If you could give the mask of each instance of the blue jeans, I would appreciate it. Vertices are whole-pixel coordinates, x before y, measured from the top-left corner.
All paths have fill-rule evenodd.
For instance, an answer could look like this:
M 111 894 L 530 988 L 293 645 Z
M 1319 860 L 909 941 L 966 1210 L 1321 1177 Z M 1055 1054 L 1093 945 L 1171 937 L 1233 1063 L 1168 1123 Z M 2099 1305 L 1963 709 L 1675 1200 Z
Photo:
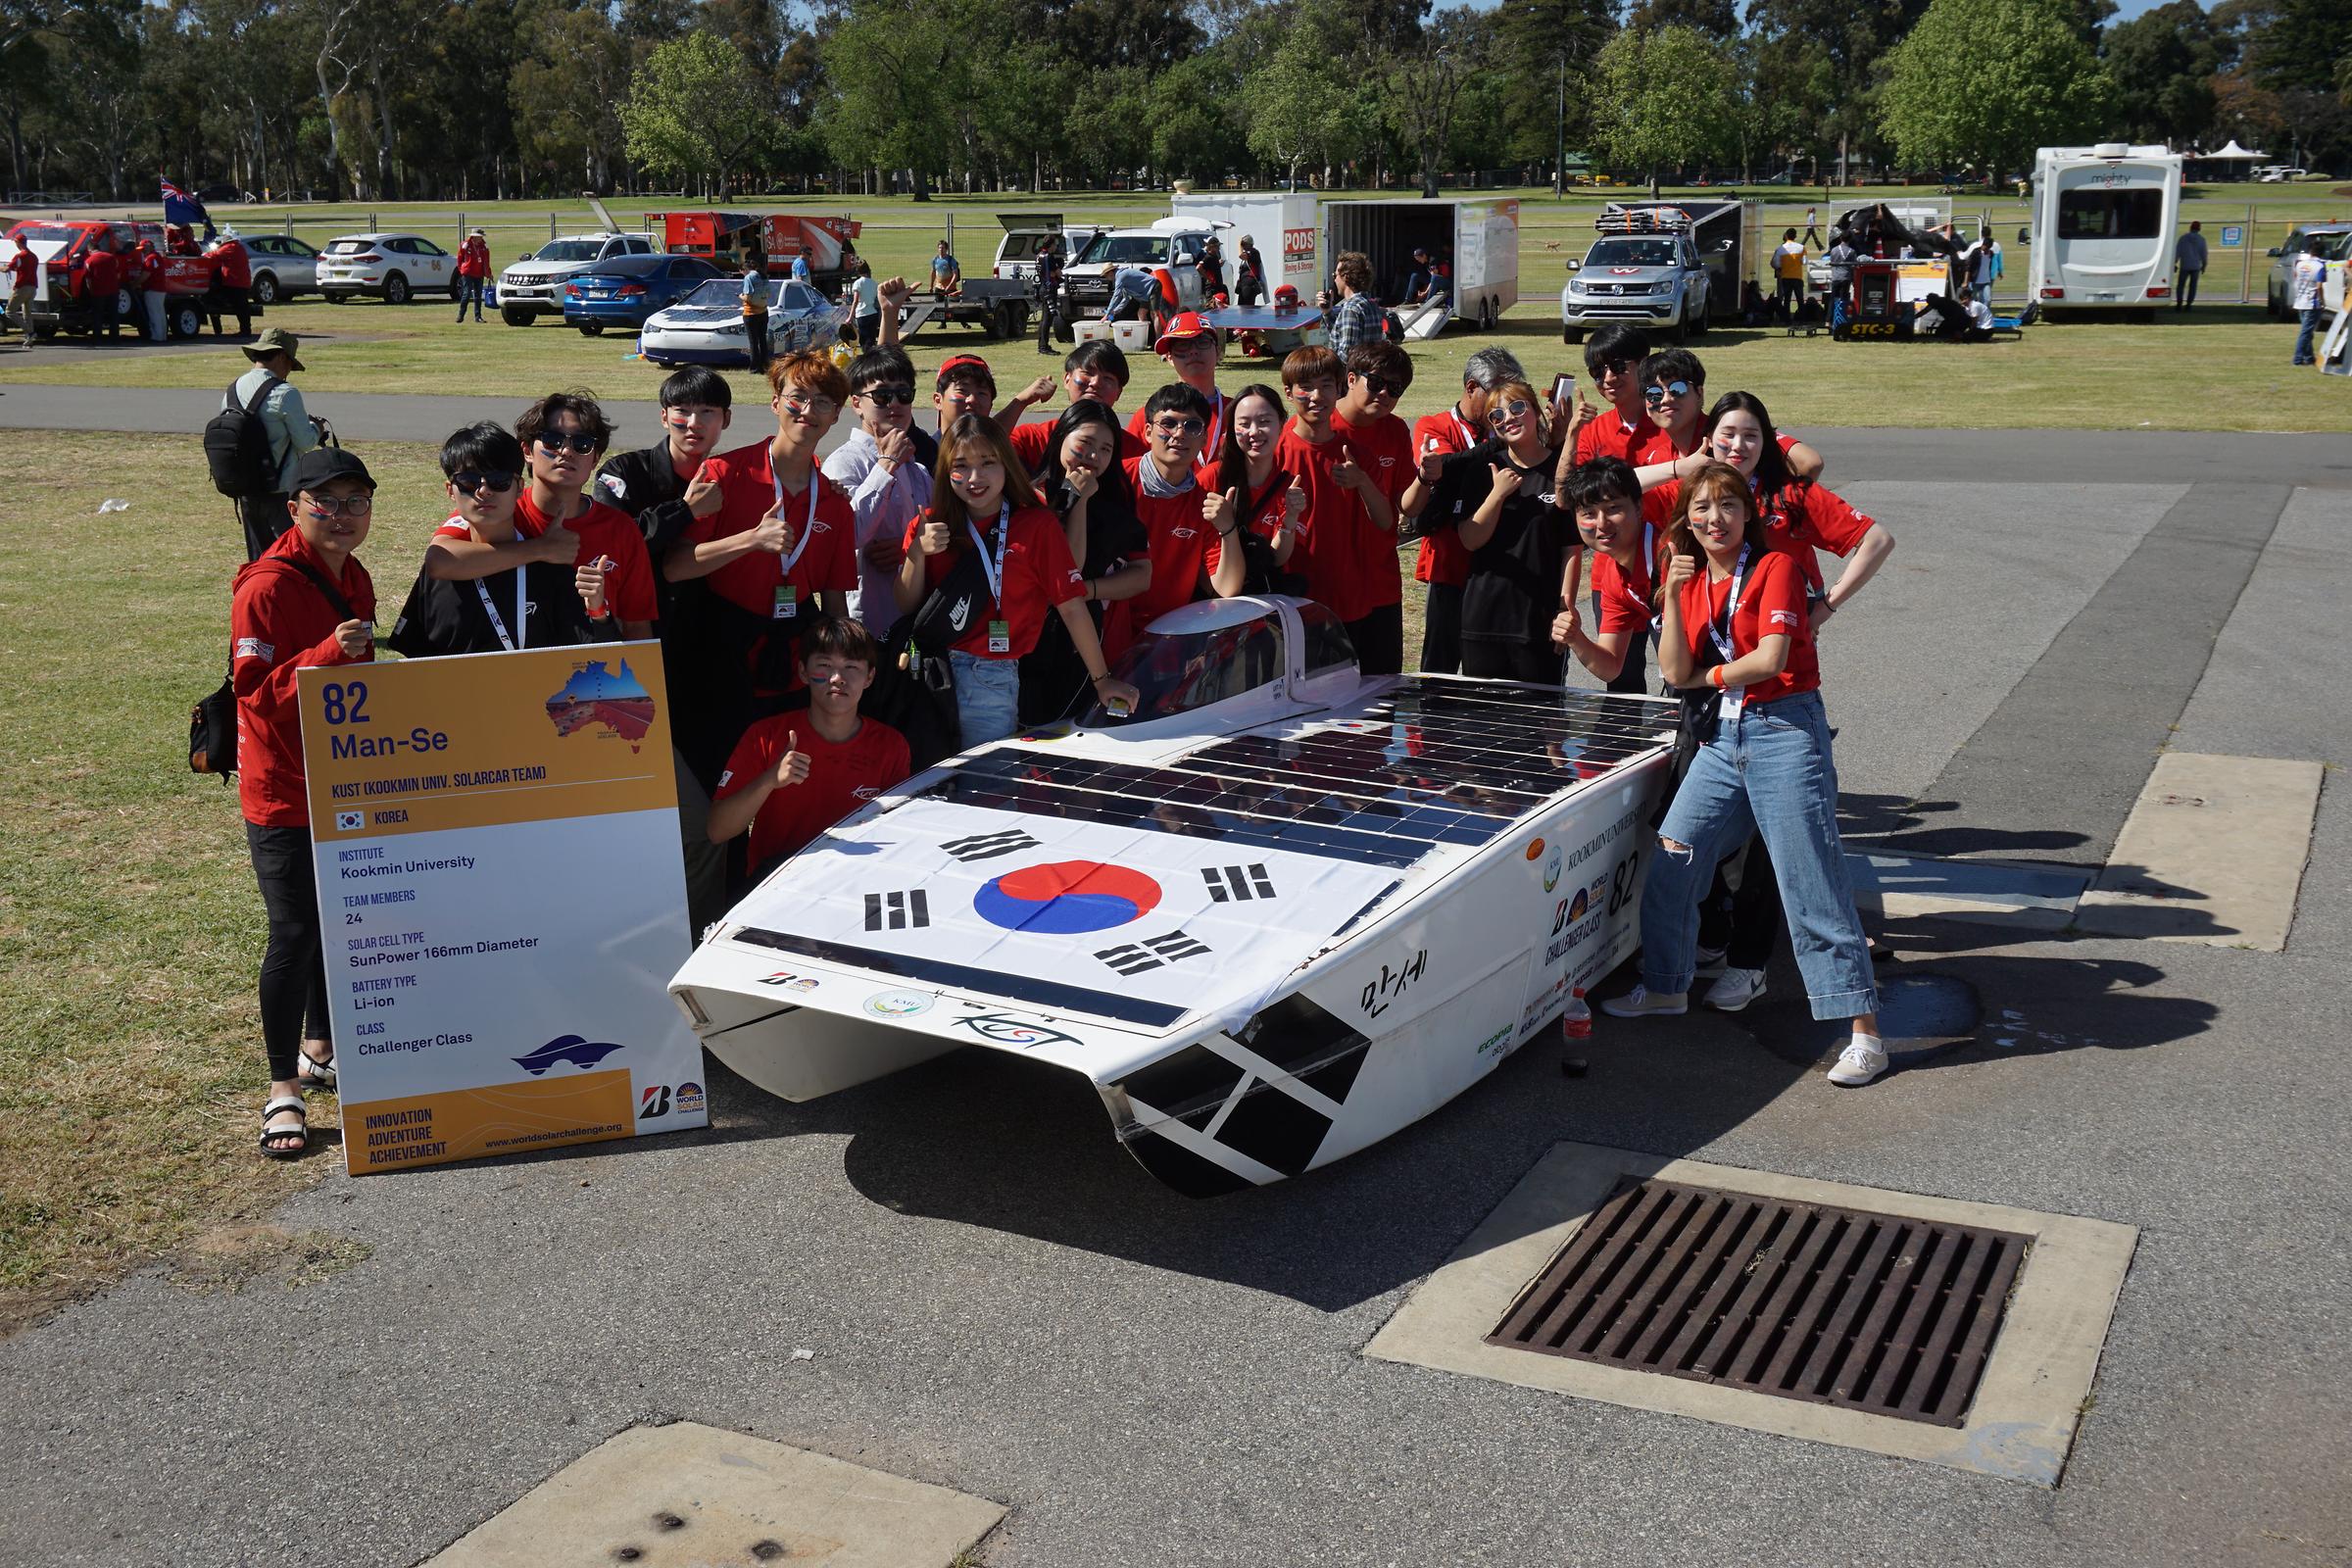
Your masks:
M 2315 364 L 2314 340 L 2325 324 L 2325 305 L 2316 299 L 2314 304 L 2301 312 L 2299 330 L 2293 353 L 2292 364 L 2300 366 Z
M 962 746 L 966 749 L 1013 736 L 1018 730 L 1019 666 L 1017 659 L 975 656 L 959 650 L 950 650 L 949 661 L 954 679 Z
M 1642 983 L 1657 994 L 1685 994 L 1692 982 L 1699 899 L 1710 886 L 1717 864 L 1752 832 L 1761 832 L 1776 870 L 1792 948 L 1816 1018 L 1834 1020 L 1877 1011 L 1878 1002 L 1868 946 L 1856 913 L 1837 820 L 1838 782 L 1824 708 L 1817 691 L 1744 707 L 1739 718 L 1719 723 L 1717 737 L 1698 750 L 1658 833 L 1688 849 L 1657 852 L 1642 898 Z
M 463 320 L 468 302 L 472 306 L 476 320 L 482 319 L 482 309 L 484 294 L 484 279 L 477 276 L 468 275 L 459 278 L 456 296 L 457 319 Z

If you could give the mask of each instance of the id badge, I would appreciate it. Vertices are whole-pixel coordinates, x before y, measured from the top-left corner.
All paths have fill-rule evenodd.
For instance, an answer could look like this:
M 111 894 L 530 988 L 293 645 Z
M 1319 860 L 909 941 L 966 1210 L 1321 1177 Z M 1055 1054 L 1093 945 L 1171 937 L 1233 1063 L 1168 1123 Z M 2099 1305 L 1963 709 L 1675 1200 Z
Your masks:
M 1004 619 L 991 619 L 987 626 L 987 652 L 991 655 L 1008 655 L 1010 651 L 1009 622 Z
M 779 621 L 797 618 L 798 591 L 796 586 L 787 584 L 778 586 L 774 592 L 771 618 Z
M 1737 722 L 1743 709 L 1745 695 L 1744 687 L 1735 688 L 1727 687 L 1722 690 L 1719 705 L 1719 718 L 1724 721 Z

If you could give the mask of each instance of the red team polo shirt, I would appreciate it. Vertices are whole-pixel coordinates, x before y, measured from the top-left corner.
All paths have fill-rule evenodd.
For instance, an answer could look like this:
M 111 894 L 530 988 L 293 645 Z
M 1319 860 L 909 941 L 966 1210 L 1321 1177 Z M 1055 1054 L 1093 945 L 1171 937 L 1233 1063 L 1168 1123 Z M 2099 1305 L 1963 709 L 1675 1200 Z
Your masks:
M 1646 448 L 1660 433 L 1644 412 L 1629 424 L 1612 403 L 1605 407 L 1578 432 L 1575 460 L 1579 465 L 1604 458 L 1614 458 L 1639 463 L 1634 454 Z
M 1060 605 L 1083 598 L 1083 576 L 1071 556 L 1061 522 L 1045 507 L 1031 506 L 1015 509 L 1007 519 L 1003 570 L 1002 603 L 994 612 L 977 600 L 966 633 L 952 646 L 975 658 L 1022 658 L 1035 649 L 1047 614 Z M 949 550 L 924 559 L 926 588 L 935 586 L 948 575 L 962 553 L 974 548 L 968 524 L 952 522 Z M 988 648 L 988 620 L 1001 616 L 1008 622 L 1009 652 L 992 655 Z M 911 518 L 902 544 L 908 553 L 918 552 L 918 535 L 929 512 Z
M 579 538 L 574 564 L 583 566 L 603 557 L 613 562 L 607 578 L 607 595 L 612 611 L 621 621 L 657 621 L 658 606 L 650 563 L 639 527 L 626 514 L 601 502 L 592 502 L 586 513 L 564 524 Z M 545 533 L 549 520 L 531 500 L 527 484 L 517 499 L 515 517 L 517 536 L 534 539 Z M 435 530 L 436 537 L 472 539 L 471 528 L 460 517 L 452 515 Z
M 849 499 L 839 488 L 812 467 L 809 481 L 815 492 L 786 492 L 781 515 L 795 531 L 795 548 L 780 556 L 764 550 L 750 551 L 721 566 L 705 579 L 712 591 L 741 609 L 784 622 L 810 614 L 815 593 L 845 596 L 858 586 L 855 516 Z M 769 441 L 707 459 L 700 473 L 719 486 L 721 510 L 693 523 L 685 538 L 695 545 L 726 539 L 754 529 L 778 501 Z M 793 591 L 790 614 L 780 614 L 779 592 L 788 587 Z
M 1789 657 L 1782 674 L 1746 687 L 1746 701 L 1760 704 L 1819 688 L 1819 675 L 1803 575 L 1798 563 L 1784 551 L 1768 549 L 1750 556 L 1738 609 L 1731 616 L 1730 634 L 1737 658 L 1753 652 L 1764 635 L 1780 634 L 1791 637 Z M 1709 643 L 1709 620 L 1720 619 L 1731 595 L 1732 577 L 1711 583 L 1703 564 L 1700 572 L 1681 589 L 1681 609 L 1686 638 L 1694 657 Z
M 1047 419 L 1022 423 L 1009 432 L 1008 441 L 1030 477 L 1034 478 L 1046 465 L 1055 420 Z M 1117 432 L 1118 460 L 1124 461 L 1145 455 L 1148 449 L 1145 440 L 1130 429 Z
M 1798 564 L 1808 586 L 1819 593 L 1826 583 L 1815 553 L 1825 549 L 1841 560 L 1849 556 L 1876 521 L 1860 513 L 1835 493 L 1813 482 L 1799 480 L 1790 482 L 1760 505 L 1774 547 L 1788 551 Z M 1682 484 L 1671 479 L 1643 493 L 1642 516 L 1660 531 L 1670 523 Z
M 1152 569 L 1151 583 L 1145 593 L 1125 602 L 1127 637 L 1139 633 L 1159 615 L 1198 599 L 1211 529 L 1201 514 L 1213 474 L 1197 469 L 1193 486 L 1178 496 L 1161 499 L 1145 494 L 1140 471 L 1152 461 L 1146 457 L 1129 460 L 1122 465 L 1138 515 L 1145 529 Z
M 1342 621 L 1352 621 L 1401 599 L 1401 582 L 1394 532 L 1375 527 L 1360 497 L 1331 476 L 1330 468 L 1345 457 L 1351 457 L 1394 501 L 1412 474 L 1410 429 L 1392 416 L 1393 432 L 1376 426 L 1364 433 L 1383 447 L 1369 447 L 1335 416 L 1332 423 L 1336 438 L 1316 446 L 1298 434 L 1296 419 L 1286 423 L 1276 461 L 1298 476 L 1308 500 L 1291 568 L 1306 578 L 1309 596 L 1327 606 Z M 1392 490 L 1390 478 L 1401 468 L 1406 477 Z
M 749 829 L 749 865 L 756 871 L 802 849 L 857 808 L 910 774 L 908 745 L 897 730 L 875 718 L 863 717 L 857 733 L 844 743 L 830 743 L 815 732 L 806 711 L 775 715 L 755 722 L 737 743 L 718 781 L 713 800 L 725 800 L 771 771 L 792 747 L 792 736 L 810 760 L 809 775 L 799 784 L 771 790 Z
M 1469 553 L 1460 543 L 1457 527 L 1446 527 L 1424 535 L 1420 540 L 1415 570 L 1417 581 L 1459 587 L 1468 580 Z M 1414 464 L 1430 452 L 1445 456 L 1457 454 L 1476 444 L 1481 437 L 1460 416 L 1457 407 L 1420 417 L 1413 426 L 1411 447 Z
M 1629 657 L 1640 658 L 1652 613 L 1648 604 L 1653 585 L 1650 566 L 1637 556 L 1636 565 L 1629 573 L 1604 552 L 1591 551 L 1591 585 L 1600 604 L 1599 632 L 1606 634 L 1629 630 L 1635 634 L 1629 646 Z

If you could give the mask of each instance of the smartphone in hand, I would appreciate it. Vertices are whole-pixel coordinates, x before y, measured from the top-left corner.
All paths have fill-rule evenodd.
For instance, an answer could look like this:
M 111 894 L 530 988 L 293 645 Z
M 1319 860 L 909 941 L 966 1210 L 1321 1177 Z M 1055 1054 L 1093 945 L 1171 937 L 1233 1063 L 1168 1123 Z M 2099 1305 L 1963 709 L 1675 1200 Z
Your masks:
M 1574 372 L 1562 372 L 1555 376 L 1551 391 L 1551 402 L 1556 409 L 1564 410 L 1572 406 L 1575 397 L 1576 385 Z

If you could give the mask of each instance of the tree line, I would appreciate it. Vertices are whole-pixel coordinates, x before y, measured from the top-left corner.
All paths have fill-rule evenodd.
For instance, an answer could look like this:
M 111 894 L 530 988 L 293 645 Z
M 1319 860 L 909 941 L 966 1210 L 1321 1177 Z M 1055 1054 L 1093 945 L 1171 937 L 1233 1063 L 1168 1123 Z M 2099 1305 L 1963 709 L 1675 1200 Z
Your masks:
M 2078 138 L 2248 144 L 2320 170 L 2352 164 L 2352 37 L 2336 0 L 2176 0 L 2123 23 L 2110 0 L 1509 0 L 1488 9 L 1419 0 L 0 0 L 0 113 L 12 189 L 146 199 L 158 173 L 191 186 L 349 199 L 494 199 L 593 190 L 911 192 L 1101 187 L 1189 179 L 1411 187 L 1477 171 L 1516 183 L 1550 180 L 1559 154 L 1631 178 L 1846 180 L 1886 170 L 1991 179 L 2022 171 L 2035 145 Z

